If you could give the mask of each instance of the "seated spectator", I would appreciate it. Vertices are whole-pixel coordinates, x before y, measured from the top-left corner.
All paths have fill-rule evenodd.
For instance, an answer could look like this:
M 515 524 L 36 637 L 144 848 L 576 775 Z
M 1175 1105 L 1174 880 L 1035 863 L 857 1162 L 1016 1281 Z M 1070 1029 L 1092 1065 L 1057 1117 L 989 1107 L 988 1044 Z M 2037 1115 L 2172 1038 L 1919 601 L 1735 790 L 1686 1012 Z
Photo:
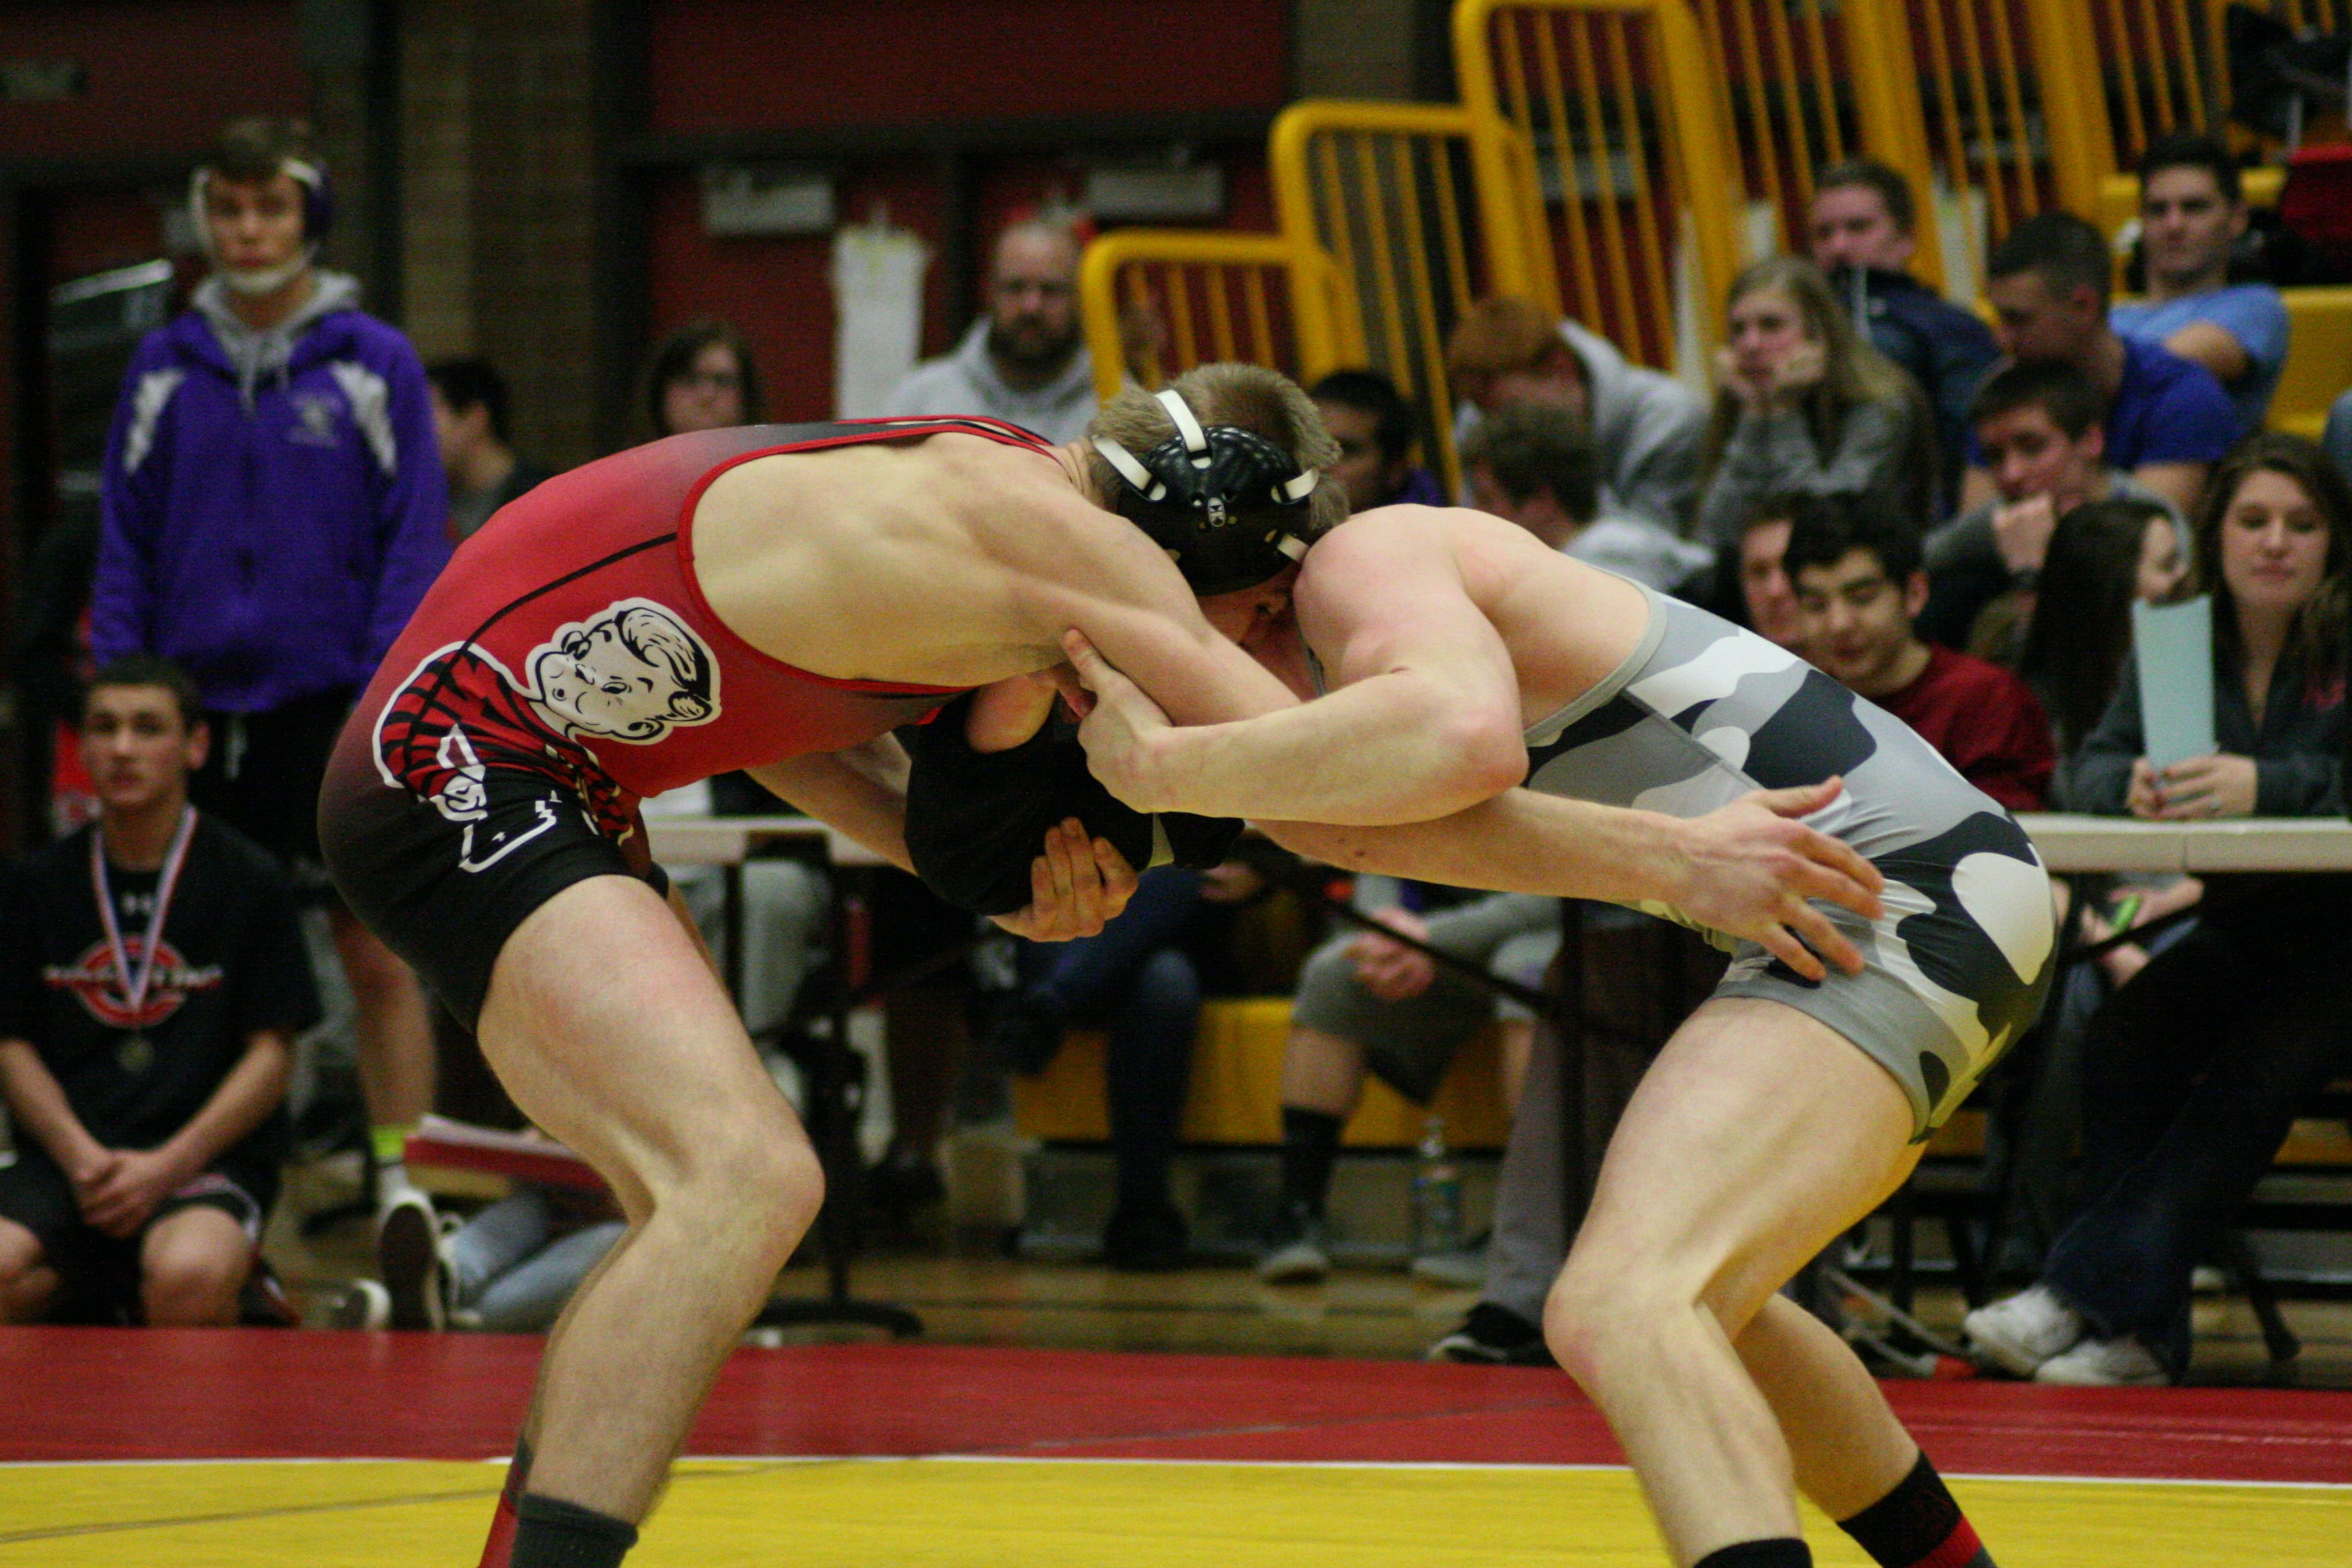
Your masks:
M 1710 607 L 1785 649 L 1800 650 L 1803 636 L 1795 594 L 1785 567 L 1785 553 L 1794 518 L 1817 503 L 1814 498 L 1794 495 L 1767 496 L 1748 516 L 1735 544 L 1723 546 L 1718 552 L 1717 581 L 1710 595 Z
M 1672 376 L 1631 363 L 1609 341 L 1524 300 L 1498 297 L 1481 301 L 1460 319 L 1447 344 L 1448 374 L 1469 406 L 1458 411 L 1456 441 L 1464 440 L 1481 416 L 1504 407 L 1536 402 L 1562 409 L 1585 422 L 1594 451 L 1602 454 L 1601 510 L 1626 514 L 1683 536 L 1690 534 L 1706 413 L 1702 400 Z
M 1907 376 L 1858 334 L 1815 266 L 1801 258 L 1775 258 L 1751 265 L 1734 282 L 1728 299 L 1727 344 L 1718 356 L 1718 384 L 1705 450 L 1699 536 L 1713 544 L 1733 541 L 1763 496 L 1782 493 L 1875 496 L 1920 528 L 1930 513 L 1935 467 L 1933 429 L 1919 391 Z
M 1916 214 L 1911 186 L 1898 171 L 1871 159 L 1858 158 L 1835 163 L 1815 175 L 1815 193 L 1809 216 L 1810 258 L 1827 275 L 1839 300 L 1852 300 L 1857 324 L 1883 354 L 1911 375 L 1927 399 L 1936 422 L 1939 452 L 1938 506 L 1957 497 L 1967 461 L 1970 398 L 2000 353 L 1983 320 L 1941 297 L 1909 274 L 1916 249 Z
M 1912 626 L 1927 593 L 1916 537 L 1903 519 L 1868 502 L 1827 498 L 1794 521 L 1784 561 L 1797 594 L 1805 656 L 1816 668 L 1906 722 L 1930 742 L 1969 782 L 2014 811 L 2039 810 L 2056 762 L 2046 719 L 2037 700 L 2015 677 L 1982 660 L 1921 641 Z
M 1078 240 L 1066 225 L 1034 218 L 1012 224 L 999 236 L 990 258 L 986 310 L 950 354 L 918 364 L 891 394 L 887 412 L 891 415 L 980 415 L 1003 419 L 1060 444 L 1082 439 L 1097 406 L 1095 371 L 1077 312 Z
M 2197 929 L 2158 953 L 2095 1015 L 2086 1047 L 2082 1186 L 2092 1201 L 2053 1247 L 2039 1282 L 2021 1294 L 1968 1315 L 1971 1346 L 1987 1363 L 2047 1383 L 2105 1384 L 2177 1382 L 2189 1363 L 2190 1282 L 2273 1157 L 2305 1095 L 2352 1065 L 2343 1023 L 2352 994 L 2352 877 L 2210 876 Z M 2199 574 L 2214 586 L 2215 755 L 2158 768 L 2146 758 L 2137 674 L 2127 669 L 2114 703 L 2071 767 L 2067 798 L 2076 807 L 2177 822 L 2252 816 L 2341 815 L 2347 572 L 2352 574 L 2352 491 L 2312 444 L 2266 434 L 2246 441 L 2221 467 L 2194 532 Z
M 2086 741 L 2114 698 L 2131 648 L 2131 605 L 2170 603 L 2189 578 L 2180 531 L 2168 509 L 2152 500 L 2116 497 L 2078 505 L 2063 515 L 2050 538 L 2015 668 L 2053 719 L 2060 756 L 2072 756 Z
M 478 358 L 442 359 L 425 367 L 433 415 L 450 498 L 450 531 L 456 542 L 469 537 L 497 510 L 552 474 L 542 465 L 519 458 L 512 448 L 506 381 L 488 360 Z
M 1710 563 L 1710 552 L 1630 514 L 1598 515 L 1598 458 L 1580 423 L 1554 405 L 1525 404 L 1500 409 L 1471 430 L 1462 447 L 1462 460 L 1476 507 L 1517 523 L 1549 545 L 1575 558 L 1664 591 L 1675 587 Z
M 1372 370 L 1340 370 L 1324 377 L 1308 389 L 1326 426 L 1340 448 L 1341 459 L 1328 471 L 1346 488 L 1351 514 L 1398 502 L 1444 506 L 1447 498 L 1433 473 L 1411 462 L 1415 424 L 1412 411 L 1388 376 Z
M 640 440 L 762 422 L 765 417 L 762 386 L 748 340 L 733 326 L 714 317 L 696 318 L 666 336 L 648 357 L 637 388 L 637 416 L 641 423 Z
M 101 818 L 37 854 L 9 888 L 0 915 L 0 1081 L 17 1129 L 16 1163 L 0 1170 L 0 1321 L 25 1322 L 50 1317 L 179 1326 L 236 1324 L 288 1141 L 283 1104 L 294 1037 L 321 1015 L 286 873 L 269 855 L 225 824 L 187 805 L 187 784 L 210 742 L 196 687 L 176 666 L 134 654 L 101 668 L 86 694 L 79 737 L 101 800 Z
M 1018 987 L 991 1027 L 987 1047 L 1008 1069 L 1033 1074 L 1045 1070 L 1070 1026 L 1107 1027 L 1106 1098 L 1115 1169 L 1116 1201 L 1103 1233 L 1104 1259 L 1116 1270 L 1153 1271 L 1181 1268 L 1186 1259 L 1187 1227 L 1171 1195 L 1170 1174 L 1179 1139 L 1204 984 L 1204 914 L 1251 896 L 1261 884 L 1247 868 L 1234 861 L 1205 873 L 1167 866 L 1144 874 L 1126 909 L 1096 936 L 1060 943 L 1018 943 Z
M 2290 321 L 2279 290 L 2267 283 L 2231 284 L 2228 274 L 2233 247 L 2249 225 L 2237 161 L 2215 135 L 2178 133 L 2159 139 L 2139 162 L 2141 247 L 2147 278 L 2143 301 L 2113 305 L 2108 314 L 2114 330 L 2127 338 L 2156 344 L 2210 371 L 2230 395 L 2244 434 L 2261 430 L 2289 351 Z
M 2104 459 L 2165 500 L 2183 517 L 2195 511 L 2206 474 L 2238 437 L 2240 419 L 2227 395 L 2210 372 L 2158 345 L 2117 335 L 2106 316 L 2111 268 L 2107 246 L 2096 227 L 2067 213 L 2044 211 L 2019 224 L 1988 258 L 1987 294 L 1996 312 L 1995 337 L 2011 361 L 2032 363 L 2064 361 L 2082 372 L 2105 404 Z M 1984 454 L 1974 453 L 1961 500 L 1964 510 L 1980 505 L 1996 492 Z
M 1995 494 L 1927 536 L 1924 553 L 1931 582 L 1930 605 L 1920 619 L 1922 636 L 1952 646 L 1967 645 L 1978 614 L 2005 590 L 2032 587 L 2059 516 L 2084 503 L 2113 498 L 2158 503 L 2177 518 L 2169 500 L 2105 461 L 2107 442 L 2099 395 L 2081 370 L 2065 361 L 2006 364 L 1984 383 L 1972 405 L 1969 420 Z
M 1459 1048 L 1498 1017 L 1505 1026 L 1503 1097 L 1515 1110 L 1535 1019 L 1528 1010 L 1410 949 L 1370 931 L 1339 935 L 1311 954 L 1300 975 L 1282 1073 L 1283 1190 L 1278 1217 L 1257 1265 L 1260 1278 L 1279 1284 L 1319 1280 L 1330 1268 L 1323 1217 L 1343 1126 L 1360 1105 L 1368 1068 L 1410 1100 L 1425 1106 L 1435 1096 Z M 1521 894 L 1487 894 L 1425 914 L 1402 905 L 1379 910 L 1377 918 L 1392 929 L 1530 987 L 1538 984 L 1559 944 L 1560 900 Z
M 2165 508 L 2154 501 L 2113 499 L 2082 504 L 2063 515 L 2051 537 L 2036 588 L 2011 591 L 2029 606 L 2021 621 L 2024 642 L 2016 669 L 2052 715 L 2060 756 L 2072 756 L 2112 702 L 2131 651 L 2133 602 L 2163 603 L 2172 600 L 2188 577 L 2182 534 Z M 2090 1020 L 2109 997 L 2147 965 L 2152 952 L 2179 938 L 2189 929 L 2175 923 L 2147 943 L 2129 942 L 2062 971 L 2039 1033 L 2004 1068 L 2007 1083 L 1992 1109 L 1997 1136 L 1985 1189 L 2002 1194 L 2001 1251 L 1993 1265 L 2002 1274 L 2036 1273 L 2047 1248 L 2073 1215 L 2072 1166 L 2080 1134 L 2084 1043 Z M 2063 898 L 2085 900 L 2079 918 L 2081 939 L 2094 943 L 2189 908 L 2202 895 L 2197 879 L 2168 874 L 2070 878 L 2059 885 Z M 2067 808 L 2053 782 L 2053 808 Z

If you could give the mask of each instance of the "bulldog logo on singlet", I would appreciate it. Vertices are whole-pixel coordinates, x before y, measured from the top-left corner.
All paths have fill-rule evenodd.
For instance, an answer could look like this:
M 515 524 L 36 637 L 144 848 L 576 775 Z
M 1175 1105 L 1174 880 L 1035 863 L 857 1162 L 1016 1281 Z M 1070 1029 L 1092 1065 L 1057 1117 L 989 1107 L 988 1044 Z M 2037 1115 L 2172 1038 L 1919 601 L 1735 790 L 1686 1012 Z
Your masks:
M 654 744 L 679 727 L 708 723 L 720 713 L 718 661 L 699 637 L 665 607 L 650 600 L 629 597 L 560 628 L 527 655 L 523 680 L 476 643 L 451 644 L 426 658 L 385 706 L 376 724 L 375 760 L 383 781 L 430 802 L 446 819 L 467 825 L 461 866 L 476 870 L 494 863 L 553 824 L 552 803 L 541 803 L 539 825 L 477 847 L 473 832 L 488 814 L 489 769 L 504 766 L 543 774 L 552 771 L 570 784 L 600 834 L 619 842 L 632 831 L 634 814 L 586 742 Z

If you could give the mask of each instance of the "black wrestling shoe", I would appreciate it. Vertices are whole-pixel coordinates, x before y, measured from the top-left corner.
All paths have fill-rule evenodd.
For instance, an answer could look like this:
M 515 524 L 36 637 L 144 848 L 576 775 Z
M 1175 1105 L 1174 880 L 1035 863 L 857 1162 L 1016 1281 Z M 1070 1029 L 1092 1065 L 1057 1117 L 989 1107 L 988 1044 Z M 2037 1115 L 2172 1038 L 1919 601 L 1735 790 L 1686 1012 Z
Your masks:
M 1431 1345 L 1426 1359 L 1475 1364 L 1527 1366 L 1557 1366 L 1539 1327 L 1508 1310 L 1483 1301 L 1471 1310 L 1461 1327 Z
M 1112 1214 L 1104 1229 L 1102 1240 L 1104 1261 L 1113 1269 L 1129 1272 L 1163 1272 L 1180 1269 L 1187 1264 L 1188 1228 L 1181 1215 L 1171 1205 L 1163 1203 L 1152 1207 L 1132 1208 L 1122 1206 Z
M 380 1217 L 377 1246 L 379 1275 L 390 1298 L 390 1327 L 402 1330 L 441 1330 L 447 1325 L 440 1253 L 440 1226 L 428 1196 L 414 1187 L 405 1187 L 392 1199 Z

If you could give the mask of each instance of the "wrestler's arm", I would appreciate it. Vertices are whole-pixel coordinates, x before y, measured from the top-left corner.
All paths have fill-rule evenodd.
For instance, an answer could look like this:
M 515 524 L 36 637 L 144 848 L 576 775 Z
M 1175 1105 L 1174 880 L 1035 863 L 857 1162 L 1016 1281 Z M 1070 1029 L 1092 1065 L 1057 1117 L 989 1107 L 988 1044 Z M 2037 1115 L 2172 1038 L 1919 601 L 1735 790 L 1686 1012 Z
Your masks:
M 1629 905 L 1666 905 L 1709 929 L 1759 942 L 1808 978 L 1822 977 L 1819 955 L 1850 973 L 1859 973 L 1863 956 L 1807 899 L 1823 899 L 1875 920 L 1882 874 L 1849 846 L 1797 820 L 1830 804 L 1843 786 L 1834 779 L 1822 784 L 1754 794 L 1696 819 L 1610 806 L 1516 788 L 1440 821 L 1382 826 L 1350 826 L 1285 822 L 1257 824 L 1274 840 L 1298 854 L 1352 869 L 1456 886 L 1587 899 Z
M 1234 646 L 1210 633 L 1217 679 L 1236 657 L 1255 679 L 1234 679 L 1232 701 L 1198 700 L 1186 711 L 1171 704 L 1188 673 L 1170 644 L 1188 630 L 1181 617 L 1104 604 L 1074 626 L 1085 640 L 1065 642 L 1084 679 L 1097 651 L 1161 708 L 1176 726 L 1104 743 L 1117 711 L 1090 713 L 1085 733 L 1094 770 L 1113 794 L 1138 810 L 1369 825 L 1423 821 L 1461 810 L 1513 784 L 1526 774 L 1516 680 L 1505 645 L 1462 587 L 1453 557 L 1427 509 L 1396 508 L 1350 524 L 1318 543 L 1315 572 L 1343 572 L 1351 586 L 1349 622 L 1338 657 L 1339 690 L 1303 704 Z

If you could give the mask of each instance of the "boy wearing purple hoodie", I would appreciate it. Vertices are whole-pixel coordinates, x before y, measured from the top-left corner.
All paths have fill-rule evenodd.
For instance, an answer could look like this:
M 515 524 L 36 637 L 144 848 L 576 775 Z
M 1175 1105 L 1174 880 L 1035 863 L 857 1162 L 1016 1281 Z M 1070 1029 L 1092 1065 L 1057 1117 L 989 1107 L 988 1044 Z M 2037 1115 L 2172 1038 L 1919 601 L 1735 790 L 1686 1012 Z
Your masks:
M 321 889 L 315 806 L 327 757 L 351 705 L 447 557 L 447 501 L 421 362 L 402 332 L 358 310 L 356 280 L 315 266 L 332 214 L 330 186 L 299 121 L 235 121 L 191 183 L 191 215 L 214 268 L 186 312 L 146 337 L 131 361 L 108 445 L 91 619 L 93 651 L 101 664 L 138 652 L 170 658 L 196 679 L 215 744 L 190 790 L 195 804 L 255 838 Z M 360 1068 L 381 1165 L 377 1200 L 428 1212 L 397 1165 L 399 1134 L 430 1106 L 434 1065 L 431 1021 L 415 976 L 362 925 L 337 907 L 333 935 L 357 1001 Z

